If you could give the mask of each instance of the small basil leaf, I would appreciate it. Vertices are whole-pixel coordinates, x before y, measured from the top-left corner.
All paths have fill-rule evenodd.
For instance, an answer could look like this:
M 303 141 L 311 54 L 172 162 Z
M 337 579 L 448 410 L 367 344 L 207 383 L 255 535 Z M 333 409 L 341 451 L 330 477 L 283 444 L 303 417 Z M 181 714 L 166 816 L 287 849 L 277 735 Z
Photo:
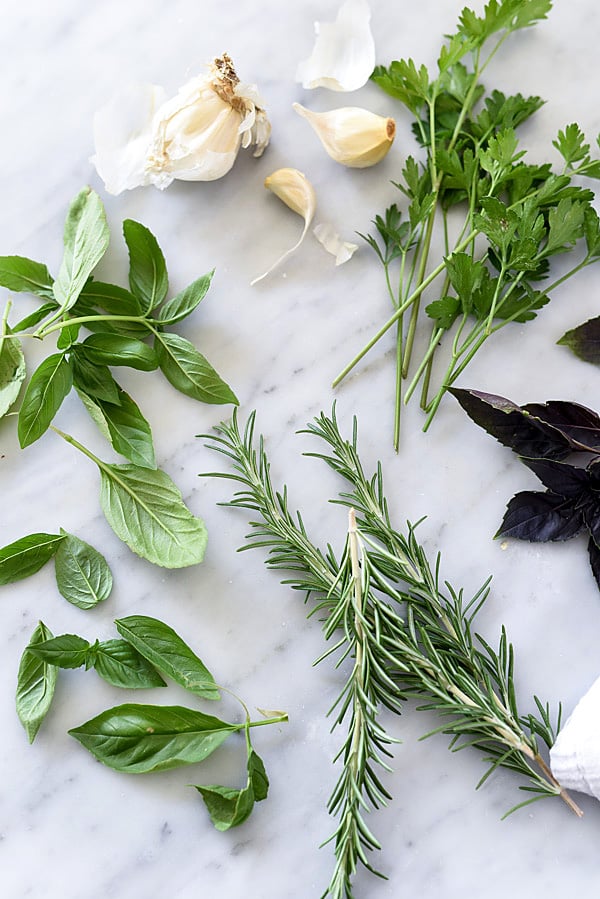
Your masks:
M 64 256 L 56 280 L 53 285 L 53 294 L 62 309 L 66 311 L 75 303 L 90 274 L 105 253 L 109 240 L 109 232 L 104 207 L 98 195 L 87 186 L 75 198 L 71 204 L 65 224 L 64 235 Z
M 0 338 L 0 419 L 4 416 L 17 399 L 26 376 L 26 363 L 19 339 L 8 337 Z
M 16 708 L 18 716 L 26 732 L 29 742 L 32 743 L 52 702 L 58 672 L 55 666 L 48 664 L 35 656 L 30 650 L 38 645 L 52 638 L 52 632 L 40 621 L 33 633 L 29 643 L 23 653 L 20 661 L 17 679 Z
M 55 571 L 57 586 L 62 596 L 74 605 L 82 609 L 89 609 L 108 598 L 112 589 L 113 578 L 110 569 L 103 555 L 90 545 L 72 534 L 64 533 L 64 539 L 57 550 L 55 558 Z
M 562 541 L 570 538 L 579 533 L 583 526 L 582 514 L 562 497 L 546 492 L 523 491 L 512 498 L 509 503 L 501 525 L 495 537 L 512 537 L 533 542 Z
M 54 556 L 65 536 L 42 533 L 35 533 L 26 536 L 0 549 L 0 585 L 5 585 L 27 577 L 37 572 Z
M 46 266 L 33 260 L 19 256 L 0 256 L 0 286 L 14 292 L 26 292 L 41 297 L 53 298 L 53 292 L 52 288 L 53 280 Z
M 167 379 L 178 391 L 199 401 L 210 404 L 238 404 L 238 400 L 227 384 L 219 376 L 209 363 L 189 341 L 177 334 L 159 333 L 155 339 L 155 346 L 160 368 Z
M 38 324 L 50 314 L 55 311 L 58 307 L 55 301 L 51 301 L 43 304 L 31 313 L 23 318 L 16 324 L 11 327 L 11 332 L 16 333 L 28 330 Z
M 532 459 L 522 458 L 523 463 L 533 471 L 547 489 L 563 498 L 574 500 L 580 497 L 587 489 L 589 482 L 589 475 L 585 469 L 576 467 L 560 461 L 544 459 Z
M 223 832 L 241 824 L 248 818 L 252 811 L 255 802 L 261 801 L 266 798 L 269 784 L 263 762 L 250 746 L 247 764 L 248 776 L 246 787 L 240 790 L 217 785 L 203 786 L 196 786 L 204 801 L 212 822 L 216 829 Z
M 156 468 L 156 463 L 151 429 L 149 424 L 132 398 L 119 387 L 119 406 L 97 399 L 97 407 L 107 428 L 108 438 L 115 450 L 134 464 L 149 468 Z
M 168 288 L 168 279 L 165 261 L 164 257 L 156 239 L 149 229 L 137 222 L 128 219 L 123 222 L 123 232 L 128 249 L 130 262 L 129 281 L 131 292 L 141 301 L 142 309 L 148 312 L 160 304 L 165 298 Z
M 131 773 L 142 773 L 164 770 L 203 761 L 223 743 L 229 735 L 239 730 L 241 726 L 228 723 L 198 711 L 179 706 L 158 706 L 130 704 L 124 704 L 105 711 L 96 717 L 69 732 L 102 763 L 119 771 Z
M 570 444 L 571 451 L 595 452 L 600 451 L 600 416 L 592 410 L 582 405 L 573 402 L 553 400 L 543 404 L 532 403 L 523 406 L 522 410 L 542 422 L 560 431 Z
M 564 458 L 570 451 L 570 443 L 560 432 L 527 414 L 517 405 L 505 398 L 497 395 L 459 388 L 449 388 L 449 392 L 455 397 L 472 420 L 500 442 L 520 455 L 535 458 Z
M 81 351 L 81 345 L 77 345 L 71 348 L 71 359 L 74 385 L 79 390 L 94 398 L 118 405 L 119 401 L 119 387 L 107 366 L 96 364 L 87 359 L 85 353 Z
M 178 568 L 200 563 L 203 558 L 207 540 L 206 528 L 203 522 L 192 514 L 184 503 L 180 491 L 164 471 L 139 467 L 131 464 L 114 465 L 101 462 L 100 467 L 101 480 L 100 503 L 108 522 L 119 538 L 129 546 L 132 551 L 153 563 L 168 568 Z
M 204 298 L 210 286 L 214 272 L 214 268 L 211 272 L 199 278 L 162 306 L 155 317 L 155 321 L 161 325 L 171 325 L 187 317 L 199 304 Z
M 83 404 L 86 410 L 100 431 L 107 441 L 111 442 L 111 438 L 108 426 L 100 404 L 99 400 L 90 396 L 75 384 L 75 389 Z
M 30 650 L 36 657 L 47 663 L 61 668 L 72 669 L 78 668 L 86 664 L 91 647 L 88 641 L 76 635 L 64 634 L 39 643 Z
M 78 350 L 92 365 L 125 366 L 142 371 L 153 371 L 159 366 L 154 349 L 138 339 L 116 334 L 97 333 L 90 336 L 81 344 Z
M 67 325 L 62 328 L 57 339 L 57 348 L 61 350 L 69 349 L 72 345 L 76 343 L 80 329 L 80 325 Z
M 576 356 L 584 361 L 597 365 L 600 364 L 600 316 L 589 320 L 575 328 L 566 332 L 557 342 L 558 345 L 567 346 Z
M 120 688 L 137 689 L 153 688 L 166 686 L 165 682 L 160 675 L 146 659 L 126 640 L 114 639 L 98 643 L 94 667 L 97 673 L 106 681 L 112 685 Z
M 18 417 L 18 435 L 21 448 L 24 448 L 39 439 L 47 429 L 71 388 L 73 382 L 72 369 L 61 353 L 48 356 L 38 367 L 33 374 L 28 384 Z
M 196 789 L 201 795 L 208 811 L 214 827 L 219 831 L 224 832 L 245 822 L 253 810 L 254 803 L 254 797 L 252 789 L 248 786 L 241 790 L 218 785 L 202 786 L 196 785 Z
M 115 624 L 119 633 L 158 670 L 186 689 L 206 699 L 217 700 L 221 697 L 212 675 L 200 659 L 170 626 L 152 617 L 138 615 L 115 620 Z

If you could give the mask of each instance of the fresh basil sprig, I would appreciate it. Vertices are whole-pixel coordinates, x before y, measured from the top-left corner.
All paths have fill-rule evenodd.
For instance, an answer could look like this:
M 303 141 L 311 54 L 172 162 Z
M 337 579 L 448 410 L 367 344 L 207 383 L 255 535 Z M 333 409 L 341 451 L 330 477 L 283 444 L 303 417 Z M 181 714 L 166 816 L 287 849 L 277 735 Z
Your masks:
M 202 762 L 232 735 L 244 731 L 247 751 L 247 783 L 240 789 L 217 785 L 196 785 L 216 828 L 223 831 L 240 824 L 247 819 L 255 803 L 267 798 L 268 778 L 262 761 L 251 745 L 250 728 L 287 721 L 285 713 L 266 713 L 263 719 L 252 721 L 246 705 L 236 696 L 244 709 L 245 721 L 229 722 L 197 710 L 184 707 L 126 703 L 107 709 L 69 732 L 103 764 L 123 773 L 148 773 Z M 212 674 L 196 654 L 170 626 L 150 616 L 131 616 L 114 621 L 123 638 L 91 642 L 75 634 L 54 635 L 40 622 L 22 656 L 17 683 L 17 711 L 31 743 L 50 707 L 58 669 L 92 668 L 112 686 L 134 689 L 166 686 L 161 674 L 202 699 L 218 700 L 227 689 L 217 686 Z
M 28 293 L 40 299 L 38 308 L 11 325 L 8 318 L 13 304 L 9 300 L 0 321 L 0 419 L 15 405 L 28 376 L 20 338 L 56 339 L 56 346 L 29 376 L 17 415 L 17 430 L 20 446 L 26 449 L 50 429 L 65 399 L 74 391 L 105 439 L 129 464 L 107 464 L 57 428 L 53 429 L 96 463 L 100 472 L 102 508 L 112 529 L 135 553 L 162 567 L 175 568 L 201 563 L 206 543 L 205 524 L 187 509 L 179 491 L 165 472 L 157 468 L 151 428 L 134 399 L 122 389 L 111 370 L 124 366 L 144 373 L 160 370 L 169 383 L 186 396 L 210 404 L 238 403 L 236 396 L 200 351 L 187 338 L 171 330 L 197 308 L 209 290 L 214 271 L 203 275 L 170 299 L 166 260 L 155 237 L 143 224 L 127 219 L 122 225 L 129 256 L 128 288 L 94 280 L 93 272 L 108 247 L 109 233 L 104 207 L 98 195 L 87 186 L 71 202 L 64 228 L 64 255 L 55 281 L 45 264 L 20 256 L 0 256 L 0 285 L 16 293 Z M 43 550 L 38 546 L 37 559 L 41 568 Z M 87 594 L 96 595 L 91 583 Z
M 591 409 L 576 403 L 564 401 L 552 401 L 519 406 L 504 397 L 472 390 L 453 388 L 451 392 L 474 422 L 520 456 L 521 460 L 542 482 L 545 491 L 526 490 L 515 495 L 509 502 L 496 537 L 510 537 L 533 542 L 564 541 L 584 532 L 588 537 L 588 555 L 593 575 L 600 589 L 600 416 Z M 578 453 L 593 455 L 584 467 L 567 463 L 564 458 Z

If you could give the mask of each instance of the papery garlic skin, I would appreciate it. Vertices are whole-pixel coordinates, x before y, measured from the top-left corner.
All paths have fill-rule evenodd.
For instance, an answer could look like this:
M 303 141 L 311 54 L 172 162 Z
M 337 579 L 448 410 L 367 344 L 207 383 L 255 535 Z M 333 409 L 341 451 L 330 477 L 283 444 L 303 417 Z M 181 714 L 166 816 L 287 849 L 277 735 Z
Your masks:
M 392 145 L 395 135 L 395 121 L 357 107 L 344 107 L 321 113 L 314 112 L 295 102 L 292 106 L 296 112 L 307 120 L 321 141 L 326 151 L 331 158 L 347 167 L 364 168 L 377 164 L 385 157 Z
M 316 40 L 311 57 L 299 64 L 296 74 L 296 81 L 300 82 L 305 89 L 324 87 L 336 91 L 351 91 L 359 89 L 367 82 L 375 66 L 375 48 L 370 26 L 371 11 L 366 0 L 346 0 L 340 8 L 335 23 L 315 23 Z
M 135 91 L 119 98 L 100 111 L 94 120 L 96 154 L 92 159 L 109 193 L 119 193 L 123 190 L 151 184 L 163 190 L 175 179 L 190 181 L 209 181 L 223 177 L 233 166 L 240 147 L 255 146 L 254 156 L 260 156 L 268 144 L 270 136 L 270 125 L 256 86 L 240 83 L 229 55 L 225 54 L 214 61 L 209 73 L 192 79 L 180 89 L 176 96 L 166 101 L 162 88 L 139 87 L 137 96 L 146 100 L 138 115 L 131 107 Z M 125 125 L 128 114 L 130 119 L 130 128 Z M 157 106 L 156 100 L 160 95 L 161 103 Z
M 335 257 L 335 261 L 336 267 L 349 261 L 358 248 L 358 245 L 350 242 L 344 241 L 336 231 L 333 225 L 329 223 L 318 223 L 313 230 L 313 234 L 326 251 Z
M 316 212 L 316 196 L 313 186 L 303 173 L 293 168 L 280 168 L 267 177 L 264 182 L 264 186 L 274 194 L 293 211 L 304 218 L 304 227 L 299 240 L 262 274 L 251 281 L 251 287 L 266 277 L 299 247 L 303 241 Z

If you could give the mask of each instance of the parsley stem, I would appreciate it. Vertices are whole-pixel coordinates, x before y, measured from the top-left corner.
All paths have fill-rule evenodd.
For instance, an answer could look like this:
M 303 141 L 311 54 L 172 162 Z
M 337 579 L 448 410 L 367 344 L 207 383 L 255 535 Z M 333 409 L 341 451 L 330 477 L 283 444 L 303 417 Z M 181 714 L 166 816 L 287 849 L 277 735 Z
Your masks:
M 396 310 L 393 314 L 343 370 L 337 376 L 332 383 L 333 388 L 337 386 L 353 369 L 398 320 L 405 311 L 420 297 L 423 292 L 445 269 L 445 261 L 436 266 L 430 273 L 412 292 L 409 296 Z M 478 230 L 474 229 L 455 247 L 455 252 L 460 252 L 468 247 L 478 234 Z

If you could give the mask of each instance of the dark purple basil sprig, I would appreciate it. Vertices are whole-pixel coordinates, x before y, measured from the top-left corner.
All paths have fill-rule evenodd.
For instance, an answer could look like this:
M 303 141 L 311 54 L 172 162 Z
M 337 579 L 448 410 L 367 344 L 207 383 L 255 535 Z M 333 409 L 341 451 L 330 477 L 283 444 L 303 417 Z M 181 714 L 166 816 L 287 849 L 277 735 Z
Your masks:
M 510 500 L 496 537 L 512 537 L 533 542 L 564 541 L 586 530 L 589 535 L 588 552 L 593 575 L 600 589 L 600 458 L 594 458 L 584 468 L 561 461 L 570 454 L 581 452 L 600 454 L 600 417 L 592 410 L 577 403 L 558 401 L 520 406 L 503 397 L 471 390 L 451 388 L 451 392 L 471 418 L 481 427 L 520 456 L 522 462 L 535 473 L 546 489 L 542 491 L 522 491 Z

